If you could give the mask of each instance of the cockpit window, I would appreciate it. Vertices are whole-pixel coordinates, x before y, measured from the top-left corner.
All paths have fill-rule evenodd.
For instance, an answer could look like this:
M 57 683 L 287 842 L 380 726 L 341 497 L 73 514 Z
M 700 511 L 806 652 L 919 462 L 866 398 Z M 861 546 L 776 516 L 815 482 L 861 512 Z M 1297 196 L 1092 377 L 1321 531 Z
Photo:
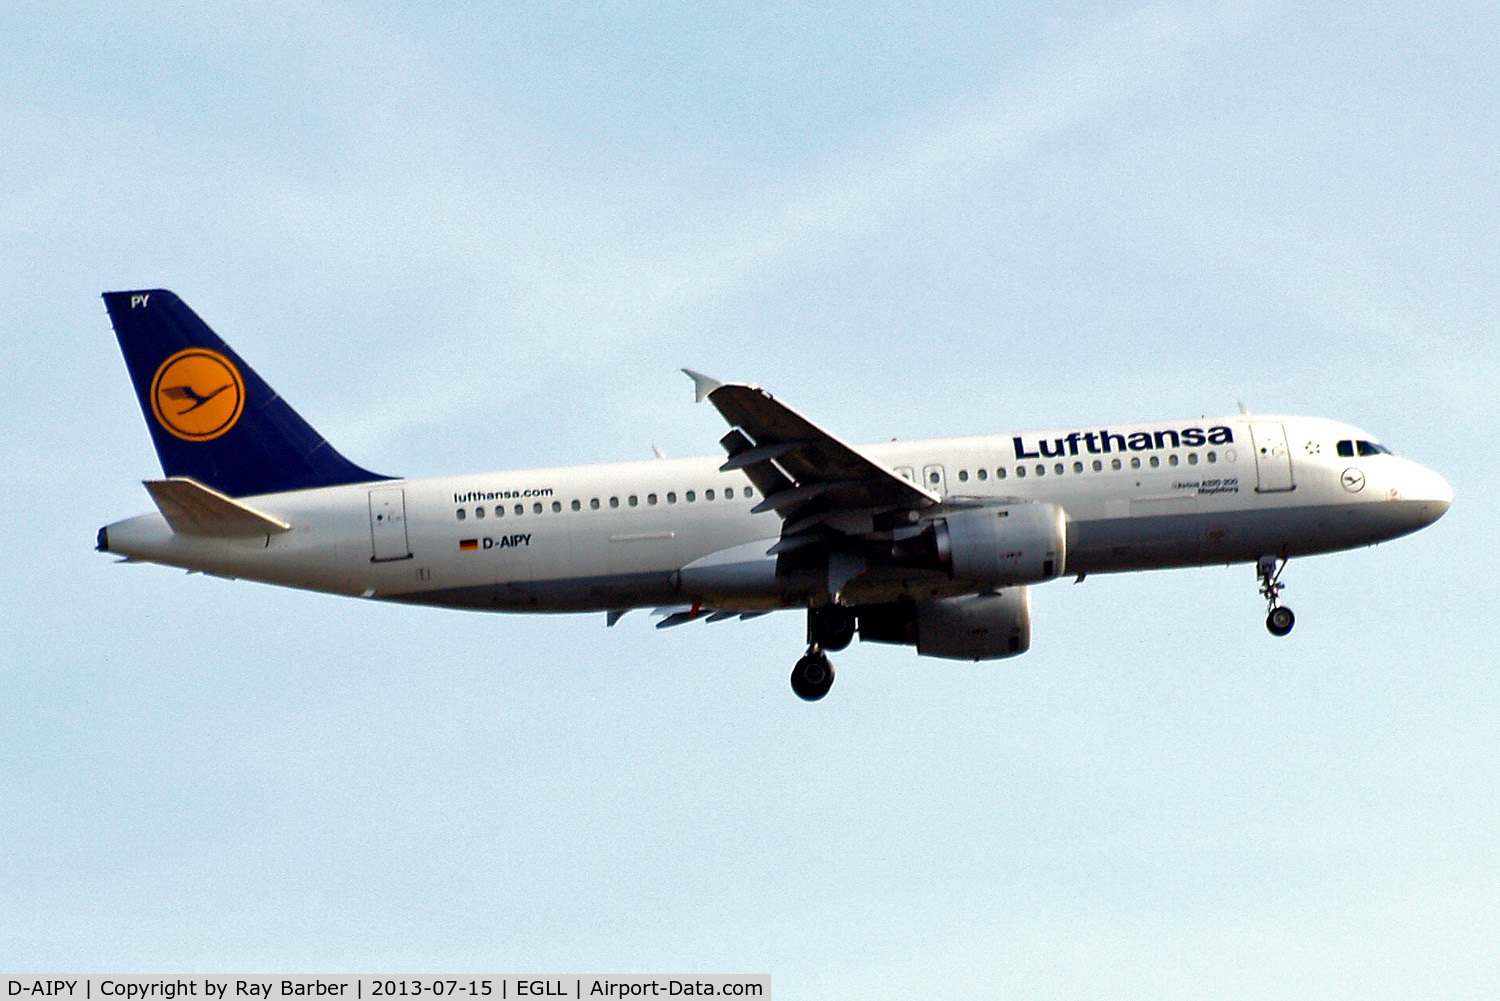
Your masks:
M 1357 454 L 1362 457 L 1384 454 L 1391 454 L 1388 449 L 1379 443 L 1363 440 L 1342 440 L 1337 443 L 1337 454 L 1342 457 L 1353 457 Z

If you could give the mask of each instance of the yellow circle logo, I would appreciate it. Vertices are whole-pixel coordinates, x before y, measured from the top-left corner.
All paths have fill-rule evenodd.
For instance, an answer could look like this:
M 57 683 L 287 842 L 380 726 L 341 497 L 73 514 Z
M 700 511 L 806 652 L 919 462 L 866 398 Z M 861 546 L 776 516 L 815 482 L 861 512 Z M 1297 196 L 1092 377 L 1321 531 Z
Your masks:
M 200 348 L 189 348 L 173 355 L 160 366 L 154 378 L 151 393 L 153 412 L 158 422 L 175 437 L 190 441 L 209 441 L 226 433 L 236 424 L 242 413 L 245 400 L 244 382 L 235 365 L 220 353 Z

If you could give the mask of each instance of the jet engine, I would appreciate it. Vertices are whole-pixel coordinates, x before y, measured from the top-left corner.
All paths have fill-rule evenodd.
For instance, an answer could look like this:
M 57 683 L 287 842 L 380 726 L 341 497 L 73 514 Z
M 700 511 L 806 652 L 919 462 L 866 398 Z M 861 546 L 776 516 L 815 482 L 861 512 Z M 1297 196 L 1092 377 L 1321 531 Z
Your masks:
M 1029 587 L 1019 586 L 990 593 L 920 601 L 907 601 L 861 606 L 856 611 L 860 638 L 867 641 L 914 645 L 919 655 L 958 660 L 987 660 L 1004 658 L 1024 653 L 1030 646 L 1031 618 Z
M 893 544 L 894 564 L 941 571 L 956 579 L 991 588 L 1041 582 L 1064 574 L 1066 561 L 1066 515 L 1060 506 L 1036 501 L 956 510 L 932 520 L 918 532 Z

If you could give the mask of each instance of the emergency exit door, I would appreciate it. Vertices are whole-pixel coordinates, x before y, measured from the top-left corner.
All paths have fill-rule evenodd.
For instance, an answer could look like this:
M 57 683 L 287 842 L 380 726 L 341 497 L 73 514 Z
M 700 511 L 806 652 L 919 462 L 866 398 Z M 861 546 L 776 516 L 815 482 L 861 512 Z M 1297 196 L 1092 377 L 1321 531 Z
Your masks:
M 404 488 L 382 488 L 369 491 L 369 512 L 372 543 L 372 562 L 406 559 L 412 555 L 409 548 L 404 503 Z

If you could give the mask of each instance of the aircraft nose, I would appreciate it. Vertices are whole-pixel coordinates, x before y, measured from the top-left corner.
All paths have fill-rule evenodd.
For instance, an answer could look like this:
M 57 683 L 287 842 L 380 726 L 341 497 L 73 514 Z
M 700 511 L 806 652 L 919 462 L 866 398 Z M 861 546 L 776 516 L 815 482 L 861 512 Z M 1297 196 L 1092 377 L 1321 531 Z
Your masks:
M 1442 476 L 1431 470 L 1421 466 L 1416 466 L 1405 494 L 1408 499 L 1423 502 L 1428 518 L 1427 524 L 1435 521 L 1446 513 L 1451 505 L 1454 495 L 1452 487 Z
M 1432 501 L 1439 517 L 1447 511 L 1451 505 L 1454 494 L 1452 487 L 1444 478 L 1433 472 L 1432 477 L 1435 482 Z

